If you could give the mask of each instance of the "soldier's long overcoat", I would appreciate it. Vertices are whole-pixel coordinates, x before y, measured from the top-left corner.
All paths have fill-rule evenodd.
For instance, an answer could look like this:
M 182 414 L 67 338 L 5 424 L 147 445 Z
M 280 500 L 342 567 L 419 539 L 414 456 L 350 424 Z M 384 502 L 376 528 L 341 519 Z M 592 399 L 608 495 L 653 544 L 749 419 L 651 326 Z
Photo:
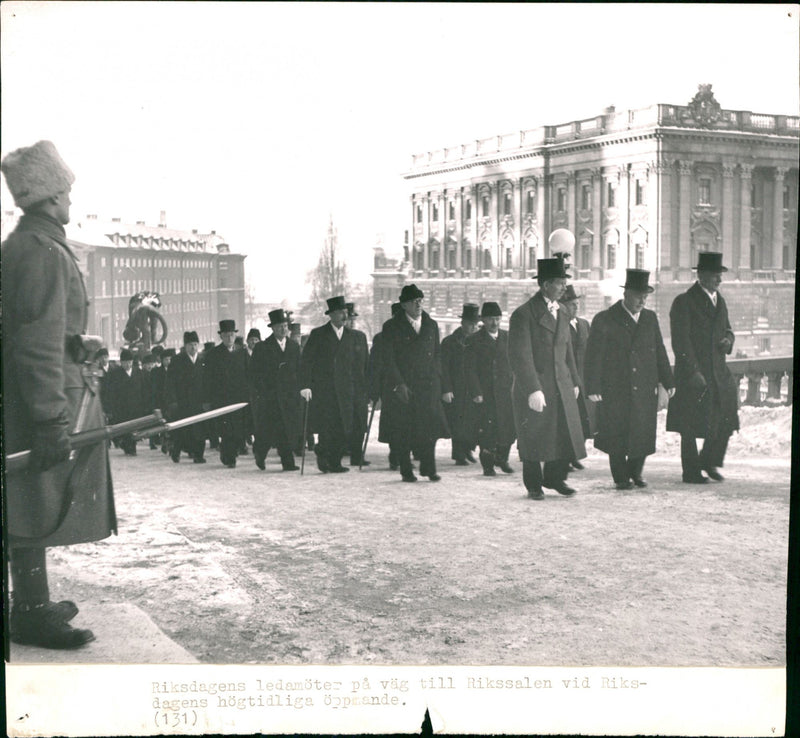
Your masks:
M 280 439 L 279 428 L 283 427 L 287 438 L 292 444 L 302 433 L 300 385 L 299 381 L 301 354 L 299 345 L 290 338 L 286 339 L 285 347 L 282 351 L 275 336 L 271 335 L 266 339 L 256 344 L 249 365 L 253 388 L 257 398 L 256 411 L 254 417 L 256 434 L 263 433 L 265 446 L 269 448 L 276 447 Z
M 513 378 L 508 357 L 508 332 L 500 329 L 497 338 L 493 339 L 484 327 L 467 339 L 466 363 L 467 371 L 467 393 L 477 412 L 479 442 L 484 447 L 497 444 L 506 445 L 512 444 L 516 437 L 512 400 L 512 388 Z M 483 402 L 479 404 L 472 402 L 476 396 L 482 396 Z
M 312 391 L 312 399 L 309 406 L 308 431 L 312 433 L 332 434 L 337 427 L 335 419 L 339 419 L 341 430 L 347 437 L 352 432 L 356 391 L 358 353 L 356 349 L 356 340 L 351 328 L 343 327 L 342 337 L 338 340 L 333 325 L 329 322 L 312 330 L 302 351 L 300 370 L 301 389 L 309 387 Z
M 555 319 L 550 313 L 540 291 L 512 313 L 509 325 L 509 360 L 514 377 L 512 397 L 520 458 L 525 461 L 544 461 L 582 458 L 586 456 L 580 418 L 573 388 L 581 384 L 574 358 L 568 320 L 561 309 Z M 534 412 L 528 406 L 528 396 L 535 391 L 543 391 L 547 405 L 541 413 Z M 560 443 L 556 433 L 559 404 L 564 412 L 568 442 Z
M 68 246 L 63 226 L 44 215 L 25 214 L 2 247 L 2 277 L 3 435 L 6 454 L 30 448 L 35 424 L 66 414 L 71 432 L 76 429 L 77 413 L 85 391 L 89 390 L 85 430 L 104 425 L 97 380 L 65 350 L 66 338 L 86 331 L 88 297 L 76 258 Z M 78 451 L 76 459 L 64 462 L 43 473 L 24 471 L 6 474 L 3 489 L 7 507 L 6 530 L 10 546 L 45 547 L 100 540 L 116 531 L 116 518 L 106 442 L 102 442 Z
M 383 380 L 381 430 L 389 443 L 414 447 L 415 443 L 425 443 L 450 436 L 442 404 L 441 362 L 438 324 L 423 310 L 419 335 L 415 331 L 403 311 L 383 324 L 381 345 Z M 401 384 L 405 384 L 411 392 L 410 403 L 402 403 L 394 389 Z
M 634 457 L 642 457 L 656 452 L 657 402 L 657 386 L 660 382 L 667 390 L 675 385 L 672 372 L 655 312 L 643 308 L 636 323 L 620 301 L 594 316 L 587 346 L 585 367 L 587 395 L 602 395 L 602 402 L 597 403 L 598 431 L 594 441 L 594 447 L 609 454 L 622 454 Z
M 695 435 L 696 438 L 705 438 L 710 428 L 724 434 L 739 429 L 738 406 L 738 386 L 726 363 L 726 354 L 732 351 L 734 335 L 730 325 L 726 303 L 718 291 L 716 308 L 699 283 L 695 283 L 691 288 L 676 297 L 670 311 L 671 338 L 675 362 L 676 393 L 669 401 L 666 430 Z M 706 391 L 698 391 L 689 386 L 689 380 L 699 370 L 708 384 Z M 718 345 L 726 336 L 731 344 L 727 351 Z

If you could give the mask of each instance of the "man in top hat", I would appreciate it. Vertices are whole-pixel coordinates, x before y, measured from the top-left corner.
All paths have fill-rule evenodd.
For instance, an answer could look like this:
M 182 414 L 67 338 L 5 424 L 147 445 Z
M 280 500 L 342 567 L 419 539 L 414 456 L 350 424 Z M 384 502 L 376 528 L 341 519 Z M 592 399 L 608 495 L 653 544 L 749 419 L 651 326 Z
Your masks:
M 315 446 L 318 468 L 324 473 L 340 473 L 349 471 L 340 461 L 349 448 L 354 418 L 356 377 L 359 370 L 355 365 L 358 359 L 353 332 L 345 324 L 347 317 L 346 301 L 343 296 L 328 298 L 326 314 L 329 318 L 329 322 L 312 330 L 301 355 L 301 396 L 309 403 L 309 431 L 318 434 L 318 441 Z
M 9 152 L 0 165 L 15 203 L 24 213 L 2 247 L 2 351 L 3 445 L 6 454 L 30 449 L 30 461 L 24 470 L 4 474 L 4 542 L 8 550 L 13 599 L 8 622 L 11 642 L 57 649 L 77 648 L 94 639 L 91 631 L 70 626 L 69 621 L 79 612 L 73 601 L 50 602 L 45 548 L 100 540 L 117 531 L 106 443 L 102 441 L 76 452 L 71 461 L 69 433 L 103 426 L 103 415 L 99 400 L 97 377 L 82 364 L 83 358 L 66 349 L 74 336 L 85 333 L 88 319 L 86 291 L 77 259 L 67 242 L 64 226 L 69 222 L 70 190 L 75 177 L 50 141 Z M 78 411 L 84 399 L 89 401 L 79 420 Z
M 270 448 L 277 448 L 284 472 L 298 470 L 293 453 L 297 440 L 302 434 L 299 376 L 301 352 L 299 346 L 289 338 L 289 317 L 283 309 L 269 311 L 269 323 L 272 333 L 267 339 L 256 344 L 250 362 L 250 374 L 256 399 L 254 419 L 254 442 L 253 449 L 256 463 L 259 469 L 264 470 L 266 457 Z
M 497 302 L 485 302 L 482 307 L 480 317 L 483 322 L 482 328 L 468 339 L 466 352 L 467 388 L 471 401 L 478 411 L 477 416 L 478 443 L 480 447 L 480 459 L 484 476 L 496 476 L 495 465 L 506 473 L 514 472 L 508 462 L 510 448 L 516 437 L 511 394 L 513 379 L 508 357 L 508 333 L 500 328 L 502 310 Z
M 346 325 L 353 333 L 356 353 L 355 365 L 355 382 L 354 415 L 349 447 L 350 453 L 350 466 L 370 466 L 370 461 L 361 458 L 364 439 L 368 421 L 368 378 L 369 348 L 367 338 L 365 333 L 355 328 L 356 319 L 358 315 L 353 302 L 346 302 L 348 314 Z
M 723 481 L 719 469 L 723 464 L 730 435 L 739 428 L 737 384 L 726 364 L 726 356 L 732 352 L 735 337 L 730 325 L 726 303 L 718 288 L 726 268 L 722 263 L 722 253 L 700 251 L 698 255 L 697 280 L 693 286 L 675 298 L 670 311 L 671 339 L 675 362 L 676 391 L 669 404 L 667 419 L 667 430 L 681 433 L 681 458 L 684 483 L 705 484 L 710 479 Z M 698 455 L 696 438 L 705 438 L 702 450 Z
M 391 447 L 395 446 L 403 482 L 415 482 L 417 478 L 413 471 L 411 460 L 412 449 L 420 461 L 419 472 L 433 481 L 439 481 L 440 477 L 436 472 L 435 445 L 438 438 L 450 436 L 442 401 L 440 342 L 438 324 L 421 308 L 424 295 L 416 285 L 410 284 L 402 288 L 399 300 L 402 311 L 384 323 L 381 346 L 383 374 L 382 403 L 382 421 Z
M 177 420 L 203 412 L 204 395 L 204 366 L 199 355 L 199 338 L 196 331 L 188 331 L 183 333 L 183 350 L 168 362 L 167 375 L 167 402 L 168 416 L 170 420 Z M 197 465 L 206 463 L 204 456 L 206 432 L 202 424 L 194 424 L 171 434 L 170 445 L 170 455 L 174 463 L 179 463 L 181 451 L 185 451 Z
M 644 307 L 648 296 L 655 290 L 648 284 L 650 271 L 628 268 L 622 300 L 595 315 L 591 326 L 586 353 L 586 391 L 591 401 L 597 403 L 598 432 L 594 440 L 594 447 L 608 454 L 611 473 L 617 489 L 624 490 L 648 486 L 641 476 L 646 456 L 655 453 L 659 383 L 671 396 L 674 392 L 673 375 L 662 337 L 656 313 Z
M 580 298 L 572 285 L 567 285 L 559 302 L 569 321 L 574 356 L 581 382 L 579 394 L 577 400 L 585 440 L 594 436 L 596 423 L 596 413 L 595 404 L 587 400 L 585 393 L 585 359 L 586 347 L 590 330 L 590 324 L 588 320 L 578 316 Z M 571 466 L 575 469 L 580 470 L 584 468 L 581 462 L 576 459 L 571 462 Z
M 204 378 L 206 403 L 214 409 L 241 402 L 250 402 L 246 368 L 247 356 L 246 352 L 235 348 L 236 329 L 234 320 L 224 319 L 219 322 L 219 334 L 222 341 L 209 351 L 205 359 L 205 371 Z M 245 413 L 250 407 L 218 417 L 217 433 L 220 438 L 220 460 L 225 466 L 232 468 L 236 466 L 236 459 L 245 444 Z
M 512 313 L 509 326 L 509 359 L 513 375 L 513 403 L 519 455 L 523 463 L 523 480 L 530 499 L 544 500 L 543 487 L 550 488 L 565 496 L 572 496 L 576 491 L 565 483 L 570 463 L 585 457 L 584 440 L 577 403 L 580 379 L 574 357 L 568 319 L 558 302 L 565 289 L 568 275 L 561 258 L 538 259 L 537 280 L 540 290 Z
M 127 348 L 122 348 L 119 355 L 120 363 L 109 374 L 107 386 L 109 399 L 110 420 L 114 425 L 143 416 L 151 412 L 146 392 L 145 383 L 142 370 L 135 365 L 135 359 L 133 351 Z M 127 434 L 118 438 L 119 445 L 126 455 L 135 456 L 137 452 L 137 446 L 132 434 Z
M 451 433 L 451 457 L 457 465 L 463 466 L 476 461 L 472 453 L 477 443 L 476 411 L 467 387 L 466 360 L 467 339 L 478 331 L 479 305 L 472 303 L 464 303 L 462 309 L 459 327 L 450 335 L 444 338 L 441 343 L 442 363 L 442 386 L 445 411 Z

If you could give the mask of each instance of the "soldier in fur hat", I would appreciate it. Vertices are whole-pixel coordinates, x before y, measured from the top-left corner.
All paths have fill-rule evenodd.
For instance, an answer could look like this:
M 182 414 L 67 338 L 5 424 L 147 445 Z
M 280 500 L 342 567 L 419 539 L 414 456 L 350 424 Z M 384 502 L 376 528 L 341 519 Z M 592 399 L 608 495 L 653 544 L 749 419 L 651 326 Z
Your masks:
M 116 532 L 116 519 L 106 443 L 102 441 L 71 454 L 69 434 L 104 425 L 96 377 L 67 348 L 75 336 L 85 333 L 88 319 L 85 285 L 75 256 L 68 245 L 64 228 L 70 217 L 70 189 L 75 177 L 50 141 L 42 141 L 9 153 L 0 166 L 16 205 L 24 211 L 17 225 L 2 246 L 2 291 L 3 299 L 2 348 L 4 452 L 10 453 L 31 449 L 28 468 L 5 475 L 3 493 L 6 502 L 4 538 L 9 556 L 13 601 L 9 616 L 9 635 L 12 642 L 56 649 L 77 648 L 94 639 L 93 632 L 69 625 L 79 610 L 72 601 L 50 602 L 45 548 L 101 540 Z M 89 401 L 79 422 L 78 409 L 85 397 Z

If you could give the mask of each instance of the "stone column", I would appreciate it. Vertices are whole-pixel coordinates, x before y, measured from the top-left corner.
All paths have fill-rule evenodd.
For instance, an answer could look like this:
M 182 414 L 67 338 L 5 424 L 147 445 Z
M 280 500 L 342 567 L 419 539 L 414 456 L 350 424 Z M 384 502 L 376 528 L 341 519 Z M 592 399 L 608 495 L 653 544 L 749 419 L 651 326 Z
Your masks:
M 456 227 L 455 236 L 456 240 L 455 265 L 456 276 L 461 276 L 463 266 L 462 257 L 463 235 L 463 188 L 459 188 L 455 193 L 455 213 Z
M 472 259 L 471 270 L 477 269 L 480 262 L 478 251 L 478 224 L 479 214 L 478 191 L 477 186 L 470 186 L 471 210 L 471 229 L 470 233 L 472 254 Z
M 599 280 L 603 279 L 602 227 L 602 214 L 603 210 L 602 201 L 602 192 L 603 180 L 600 168 L 591 170 L 592 184 L 592 204 L 593 226 L 592 259 L 591 267 L 592 271 L 592 279 Z
M 735 170 L 735 162 L 723 162 L 722 167 L 722 203 L 721 214 L 722 242 L 723 264 L 732 270 L 733 266 L 733 180 Z
M 429 267 L 430 235 L 430 219 L 431 215 L 430 210 L 430 195 L 428 192 L 423 199 L 423 222 L 424 226 L 423 231 L 423 261 L 422 268 L 426 275 Z
M 783 258 L 783 188 L 786 174 L 788 169 L 784 167 L 775 167 L 774 188 L 772 227 L 773 227 L 772 239 L 773 243 L 772 254 L 772 268 L 776 270 L 784 269 Z
M 514 261 L 515 276 L 524 277 L 524 269 L 525 259 L 522 233 L 523 235 L 523 227 L 522 223 L 523 217 L 523 188 L 522 184 L 523 178 L 520 177 L 515 180 L 514 185 L 513 207 L 512 210 L 514 221 L 513 231 L 515 240 L 515 249 L 516 257 Z
M 548 237 L 545 206 L 546 202 L 546 181 L 543 173 L 536 177 L 536 228 L 537 240 L 536 259 L 545 258 L 546 241 Z M 529 269 L 536 271 L 538 264 L 534 263 L 529 266 Z
M 740 246 L 738 270 L 743 270 L 747 271 L 751 269 L 750 255 L 751 237 L 751 185 L 753 165 L 747 164 L 740 164 Z
M 576 177 L 574 169 L 567 174 L 567 200 L 566 204 L 567 212 L 567 227 L 576 239 L 576 252 L 578 248 L 578 235 L 576 232 Z M 574 253 L 572 258 L 573 270 L 578 263 L 577 253 Z
M 691 252 L 691 214 L 692 210 L 691 195 L 691 185 L 693 170 L 693 162 L 689 160 L 681 160 L 678 165 L 679 177 L 679 246 L 677 267 L 681 270 L 691 270 L 692 265 Z

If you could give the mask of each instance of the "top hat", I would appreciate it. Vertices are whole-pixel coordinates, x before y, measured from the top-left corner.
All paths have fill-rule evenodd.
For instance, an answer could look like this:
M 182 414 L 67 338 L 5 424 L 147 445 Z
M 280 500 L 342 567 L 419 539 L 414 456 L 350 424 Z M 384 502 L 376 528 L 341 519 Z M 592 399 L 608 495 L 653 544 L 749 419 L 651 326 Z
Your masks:
M 251 338 L 257 338 L 260 342 L 261 338 L 261 335 L 259 329 L 255 328 L 251 328 L 248 332 L 247 336 L 246 337 L 248 341 Z
M 391 313 L 392 317 L 393 317 L 398 314 L 402 311 L 402 307 L 399 301 L 395 303 L 392 303 L 391 308 Z
M 650 272 L 646 270 L 636 269 L 626 269 L 626 281 L 623 287 L 630 290 L 641 292 L 652 293 L 655 289 L 648 284 L 649 276 Z
M 728 271 L 727 267 L 722 265 L 722 260 L 723 254 L 718 252 L 698 252 L 698 263 L 695 269 L 699 271 L 718 272 L 716 273 Z
M 564 260 L 561 258 L 546 258 L 537 260 L 537 271 L 536 278 L 540 281 L 545 281 L 551 279 L 570 278 L 570 275 L 566 272 Z
M 401 303 L 414 300 L 424 298 L 424 294 L 415 284 L 403 285 L 399 299 L 400 304 Z
M 327 316 L 332 312 L 340 310 L 347 310 L 344 296 L 337 296 L 335 297 L 329 298 L 326 300 L 328 309 L 324 312 Z
M 484 302 L 481 311 L 480 318 L 501 317 L 502 315 L 502 310 L 497 302 Z
M 358 317 L 358 313 L 355 312 L 355 305 L 351 302 L 346 302 L 346 308 L 348 312 L 348 318 Z
M 208 351 L 216 347 L 214 342 L 205 342 L 203 346 L 203 351 Z
M 196 331 L 186 331 L 183 335 L 183 344 L 194 342 L 199 344 L 199 337 Z
M 460 319 L 475 322 L 479 321 L 479 306 L 474 303 L 464 303 L 462 309 Z
M 281 309 L 276 309 L 269 312 L 269 327 L 282 323 L 291 323 L 290 317 L 285 310 Z
M 219 333 L 232 331 L 233 332 L 238 332 L 235 325 L 235 320 L 231 319 L 227 319 L 219 321 Z
M 134 357 L 132 351 L 128 349 L 124 348 L 120 352 L 119 357 L 120 361 L 132 361 Z
M 298 322 L 291 322 L 290 325 L 290 332 L 292 336 L 296 336 L 301 334 L 301 324 Z
M 576 293 L 573 285 L 567 285 L 564 293 L 558 302 L 564 303 L 580 299 L 580 296 Z
M 174 357 L 176 354 L 176 350 L 173 348 L 168 348 L 164 350 L 163 354 L 163 358 Z
M 76 177 L 61 158 L 52 142 L 43 140 L 29 147 L 23 147 L 9 153 L 2 162 L 0 167 L 5 175 L 7 184 L 17 206 L 24 208 L 70 189 Z

